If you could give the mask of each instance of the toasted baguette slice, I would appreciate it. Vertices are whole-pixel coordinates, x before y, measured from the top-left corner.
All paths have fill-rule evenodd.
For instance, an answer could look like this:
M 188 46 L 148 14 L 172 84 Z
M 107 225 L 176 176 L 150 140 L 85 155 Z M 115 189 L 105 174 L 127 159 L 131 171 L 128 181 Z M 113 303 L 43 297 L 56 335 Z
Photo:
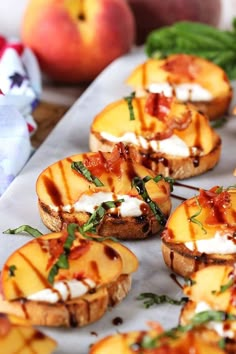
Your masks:
M 91 348 L 89 354 L 109 354 L 115 351 L 116 354 L 154 353 L 157 354 L 179 354 L 177 353 L 188 354 L 194 353 L 203 354 L 224 354 L 225 352 L 221 349 L 220 349 L 218 344 L 210 342 L 201 329 L 196 329 L 183 333 L 181 333 L 173 330 L 170 336 L 171 330 L 169 330 L 165 337 L 165 333 L 156 330 L 148 331 L 136 331 L 125 333 L 120 333 L 108 336 L 95 343 Z M 147 343 L 150 343 L 150 347 L 147 348 Z M 142 345 L 144 341 L 146 345 Z
M 57 344 L 54 340 L 35 328 L 33 328 L 29 321 L 24 320 L 15 316 L 0 313 L 0 343 L 1 353 L 8 354 L 17 353 L 21 353 L 48 354 L 53 353 L 56 348 Z
M 220 337 L 218 333 L 213 329 L 211 324 L 209 325 L 202 326 L 202 332 L 207 340 L 214 345 L 216 345 L 219 343 L 220 339 L 225 339 L 225 352 L 228 354 L 235 354 L 236 352 L 236 321 L 223 321 L 222 326 L 223 328 L 228 329 L 225 331 L 229 331 L 234 332 L 234 336 L 231 338 L 227 337 Z M 192 301 L 188 301 L 183 307 L 181 310 L 180 319 L 180 324 L 184 326 L 188 324 L 192 321 L 191 320 L 195 314 L 196 305 L 197 304 Z
M 131 287 L 131 274 L 138 269 L 138 258 L 125 246 L 117 242 L 101 238 L 94 234 L 87 234 L 81 235 L 77 230 L 79 225 L 73 224 L 61 233 L 53 233 L 35 238 L 12 253 L 5 263 L 1 275 L 1 283 L 2 297 L 0 301 L 0 311 L 16 315 L 29 320 L 32 324 L 46 326 L 81 327 L 100 319 L 105 313 L 109 307 L 117 304 L 125 298 Z M 32 253 L 35 257 L 32 262 Z
M 222 314 L 220 321 L 210 321 L 202 325 L 207 331 L 208 339 L 214 343 L 219 342 L 219 336 L 225 339 L 226 349 L 227 353 L 236 353 L 236 320 L 232 318 L 236 313 L 234 301 L 234 295 L 235 287 L 234 283 L 235 279 L 235 272 L 234 265 L 231 266 L 227 265 L 212 265 L 214 266 L 209 266 L 193 273 L 189 278 L 190 281 L 184 286 L 183 290 L 190 300 L 182 308 L 179 320 L 181 325 L 186 325 L 190 323 L 194 316 L 201 316 L 201 313 L 209 311 L 209 314 L 215 311 L 221 312 Z
M 236 254 L 229 254 L 225 255 L 215 254 L 208 255 L 203 253 L 190 251 L 183 243 L 177 244 L 179 243 L 166 242 L 165 239 L 162 239 L 162 253 L 165 264 L 173 271 L 178 274 L 184 277 L 189 277 L 192 273 L 196 271 L 204 268 L 211 265 L 233 265 L 236 261 Z
M 135 68 L 125 82 L 130 86 L 138 93 L 145 94 L 145 90 L 149 90 L 155 92 L 165 92 L 169 95 L 176 95 L 179 100 L 193 104 L 197 110 L 205 114 L 212 120 L 219 118 L 227 114 L 232 97 L 232 88 L 230 82 L 222 68 L 207 60 L 196 56 L 184 54 L 171 55 L 164 59 L 148 59 L 147 61 Z M 189 85 L 189 88 L 184 89 L 185 92 L 183 96 L 183 86 L 180 94 L 178 90 L 181 86 L 179 85 Z M 198 85 L 196 92 L 197 95 L 193 94 L 194 85 Z M 207 90 L 202 92 L 200 90 Z
M 75 207 L 82 198 L 92 198 L 100 193 L 108 193 L 107 201 L 119 199 L 126 197 L 139 203 L 139 206 L 134 208 L 130 214 L 122 214 L 119 207 L 112 210 L 108 208 L 96 228 L 97 233 L 102 236 L 113 237 L 121 239 L 142 239 L 157 233 L 163 225 L 155 216 L 148 204 L 142 199 L 137 190 L 131 183 L 134 177 L 143 178 L 150 176 L 151 178 L 145 185 L 148 195 L 158 206 L 165 219 L 168 217 L 171 209 L 170 188 L 169 184 L 163 178 L 157 183 L 152 180 L 155 176 L 153 171 L 132 160 L 128 149 L 122 144 L 117 144 L 114 148 L 112 152 L 106 153 L 99 152 L 93 153 L 79 154 L 59 161 L 45 169 L 38 178 L 36 186 L 40 216 L 45 225 L 52 231 L 60 231 L 65 224 L 76 223 L 80 225 L 84 225 L 101 202 L 96 202 L 92 211 L 78 208 Z M 73 161 L 75 162 L 80 161 L 84 162 L 91 173 L 99 178 L 103 185 L 97 186 L 71 167 Z M 120 206 L 126 205 L 126 202 Z
M 213 264 L 232 265 L 236 262 L 236 255 L 235 246 L 233 239 L 235 230 L 236 188 L 226 189 L 217 186 L 207 190 L 200 190 L 199 195 L 185 201 L 177 207 L 168 220 L 166 227 L 162 234 L 162 252 L 164 260 L 167 266 L 182 276 L 187 277 L 193 272 L 197 270 Z
M 59 302 L 55 304 L 51 304 L 46 302 L 35 301 L 24 299 L 8 301 L 0 299 L 0 312 L 12 314 L 28 320 L 34 325 L 57 327 L 81 327 L 92 323 L 98 320 L 103 316 L 110 306 L 115 306 L 126 297 L 131 287 L 131 275 L 121 275 L 118 279 L 107 286 L 102 287 L 93 293 L 87 294 L 82 297 L 64 302 Z
M 177 179 L 183 179 L 201 174 L 211 169 L 218 163 L 221 152 L 221 140 L 217 133 L 210 127 L 208 118 L 204 115 L 199 113 L 193 106 L 180 103 L 174 98 L 168 98 L 161 94 L 152 94 L 145 97 L 138 97 L 132 98 L 132 102 L 133 112 L 135 119 L 131 120 L 128 105 L 125 99 L 113 103 L 109 105 L 96 116 L 91 126 L 90 132 L 89 145 L 91 151 L 111 151 L 116 141 L 121 141 L 132 147 L 134 157 L 137 162 L 142 164 L 153 171 L 157 174 L 162 174 Z

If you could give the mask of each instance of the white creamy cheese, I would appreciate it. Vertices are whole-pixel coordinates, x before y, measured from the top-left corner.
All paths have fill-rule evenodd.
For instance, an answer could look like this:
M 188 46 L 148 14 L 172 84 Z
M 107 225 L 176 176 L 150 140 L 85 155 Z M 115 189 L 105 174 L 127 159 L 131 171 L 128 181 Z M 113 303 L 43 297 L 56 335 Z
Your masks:
M 131 216 L 136 217 L 142 215 L 141 206 L 144 202 L 139 198 L 133 197 L 126 195 L 114 195 L 114 193 L 108 192 L 98 192 L 91 195 L 84 194 L 74 205 L 75 211 L 82 211 L 87 212 L 92 214 L 98 206 L 104 202 L 109 201 L 120 199 L 125 199 L 116 209 L 121 217 L 127 217 Z M 111 213 L 115 211 L 112 207 L 110 210 Z
M 74 279 L 55 282 L 52 288 L 46 288 L 40 291 L 35 293 L 28 296 L 27 299 L 35 301 L 41 301 L 51 303 L 55 303 L 61 300 L 65 301 L 74 298 L 82 296 L 87 293 L 91 289 L 96 288 L 96 284 L 92 279 L 87 278 L 82 281 Z
M 229 254 L 236 253 L 236 245 L 233 241 L 229 239 L 227 234 L 222 235 L 220 232 L 216 232 L 216 233 L 213 238 L 207 239 L 197 240 L 193 242 L 191 241 L 185 243 L 185 245 L 189 250 L 194 251 L 192 250 L 197 250 L 202 253 L 211 254 Z
M 199 101 L 203 101 L 207 102 L 212 100 L 213 98 L 212 94 L 207 90 L 200 85 L 196 83 L 185 83 L 177 85 L 170 85 L 170 84 L 166 82 L 167 83 L 154 83 L 150 84 L 149 89 L 150 92 L 155 93 L 162 93 L 166 96 L 169 97 L 173 96 L 174 93 L 178 100 L 185 102 L 190 100 L 195 102 Z
M 183 157 L 188 157 L 190 154 L 189 148 L 185 142 L 176 135 L 173 135 L 169 138 L 157 141 L 158 140 L 153 140 L 147 141 L 143 136 L 138 136 L 132 132 L 125 133 L 123 136 L 117 137 L 105 132 L 100 133 L 103 138 L 111 142 L 118 143 L 118 142 L 129 143 L 136 145 L 140 145 L 142 148 L 146 149 L 151 148 L 155 152 L 159 152 L 172 155 Z
M 234 331 L 229 329 L 225 330 L 224 328 L 224 324 L 222 322 L 210 321 L 207 325 L 206 324 L 207 328 L 215 330 L 219 335 L 219 336 L 223 337 L 234 338 Z M 199 313 L 201 312 L 214 310 L 209 304 L 203 301 L 200 301 L 197 305 L 195 309 L 195 313 Z
M 141 205 L 143 205 L 144 201 L 136 197 L 125 195 L 121 195 L 117 194 L 115 195 L 111 192 L 99 192 L 89 195 L 85 194 L 73 205 L 66 205 L 62 207 L 62 210 L 69 213 L 72 209 L 77 212 L 87 212 L 92 214 L 96 209 L 99 206 L 104 202 L 111 201 L 119 199 L 125 200 L 118 206 L 114 210 L 114 208 L 109 209 L 111 213 L 115 211 L 122 217 L 137 217 L 142 215 Z M 59 208 L 54 206 L 50 205 L 50 208 L 55 211 L 59 211 Z

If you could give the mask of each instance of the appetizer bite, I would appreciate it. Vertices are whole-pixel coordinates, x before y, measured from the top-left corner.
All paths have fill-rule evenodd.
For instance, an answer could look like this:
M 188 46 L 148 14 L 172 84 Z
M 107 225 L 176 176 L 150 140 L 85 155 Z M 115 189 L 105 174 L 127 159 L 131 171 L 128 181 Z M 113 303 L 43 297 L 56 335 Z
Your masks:
M 180 324 L 185 326 L 191 322 L 194 316 L 211 318 L 210 320 L 204 324 L 204 330 L 210 342 L 216 343 L 220 340 L 223 347 L 225 347 L 226 352 L 232 354 L 236 353 L 236 309 L 235 296 L 236 274 L 235 266 L 223 265 L 213 265 L 193 273 L 190 277 L 187 284 L 183 288 L 184 293 L 188 296 L 189 300 L 183 308 L 180 317 Z
M 234 187 L 226 188 L 216 186 L 208 190 L 200 189 L 199 194 L 194 197 L 187 200 L 178 206 L 170 217 L 162 234 L 162 252 L 165 264 L 177 273 L 185 277 L 197 270 L 213 264 L 220 264 L 231 265 L 235 263 L 236 259 L 236 245 L 235 241 L 236 221 L 236 190 Z
M 215 166 L 220 158 L 221 146 L 221 140 L 217 133 L 212 129 L 206 116 L 200 113 L 192 106 L 188 104 L 179 103 L 174 97 L 167 97 L 160 93 L 151 93 L 146 97 L 140 97 L 130 96 L 109 105 L 96 116 L 91 126 L 90 133 L 90 150 L 95 151 L 99 150 L 106 151 L 110 151 L 117 142 L 122 142 L 131 145 L 135 152 L 134 157 L 138 162 L 151 169 L 157 174 L 162 174 L 177 179 L 182 179 L 201 174 L 207 171 Z
M 164 226 L 171 209 L 170 186 L 162 176 L 157 176 L 150 170 L 133 160 L 129 149 L 120 143 L 115 146 L 112 152 L 106 152 L 86 153 L 72 156 L 57 162 L 47 168 L 40 174 L 36 184 L 40 214 L 43 222 L 51 231 L 60 231 L 65 223 L 75 222 L 81 225 L 94 221 L 94 226 L 99 235 L 124 239 L 141 239 L 157 233 Z
M 175 96 L 179 101 L 192 103 L 199 111 L 205 114 L 212 120 L 219 118 L 227 114 L 232 97 L 232 88 L 224 70 L 212 62 L 196 56 L 185 54 L 173 54 L 164 59 L 149 59 L 135 69 L 127 79 L 127 83 L 136 91 L 137 95 L 145 95 L 149 92 L 158 93 L 164 93 L 167 97 Z
M 89 354 L 109 354 L 114 352 L 115 347 L 115 354 L 180 354 L 222 354 L 226 352 L 222 349 L 221 349 L 218 343 L 209 342 L 207 338 L 202 331 L 197 328 L 196 329 L 194 324 L 187 327 L 181 326 L 165 331 L 162 330 L 160 324 L 151 324 L 157 327 L 149 331 L 137 331 L 125 333 L 119 333 L 105 337 L 93 345 L 91 347 Z
M 30 325 L 28 321 L 24 320 L 13 315 L 9 315 L 0 313 L 0 343 L 1 353 L 6 354 L 25 354 L 29 353 L 40 354 L 48 354 L 53 353 L 57 345 L 55 341 Z
M 71 224 L 60 233 L 53 233 L 35 238 L 14 252 L 5 263 L 0 277 L 1 282 L 2 296 L 0 300 L 0 312 L 9 313 L 29 320 L 32 324 L 46 326 L 81 327 L 96 321 L 102 317 L 109 307 L 117 304 L 127 296 L 131 286 L 131 274 L 137 270 L 138 264 L 137 258 L 129 249 L 117 242 L 101 238 L 93 234 L 88 233 L 76 224 Z

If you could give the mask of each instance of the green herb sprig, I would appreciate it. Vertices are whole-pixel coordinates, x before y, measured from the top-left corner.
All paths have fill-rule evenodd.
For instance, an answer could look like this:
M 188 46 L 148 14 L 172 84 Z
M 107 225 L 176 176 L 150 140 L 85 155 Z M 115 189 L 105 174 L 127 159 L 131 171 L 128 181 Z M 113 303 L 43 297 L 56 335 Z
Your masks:
M 135 120 L 134 108 L 133 107 L 133 101 L 132 103 L 134 96 L 135 98 L 135 92 L 133 92 L 128 96 L 124 97 L 125 101 L 127 102 L 129 111 L 130 119 L 131 120 Z
M 79 228 L 77 224 L 72 223 L 67 226 L 67 229 L 68 235 L 64 243 L 63 248 L 63 252 L 58 258 L 58 259 L 51 268 L 48 275 L 48 280 L 51 285 L 52 283 L 53 285 L 55 276 L 59 273 L 59 269 L 68 269 L 69 267 L 68 257 L 74 240 L 76 239 L 75 234 L 76 229 Z
M 234 285 L 235 281 L 236 280 L 232 278 L 225 284 L 221 285 L 219 290 L 212 290 L 212 294 L 218 295 L 219 294 L 223 293 L 228 290 L 228 289 Z
M 85 166 L 82 161 L 73 161 L 71 164 L 71 168 L 80 173 L 90 182 L 94 183 L 96 187 L 104 186 L 104 185 L 99 179 L 99 178 L 91 174 L 91 173 Z
M 222 30 L 206 24 L 188 21 L 180 21 L 170 26 L 162 27 L 151 32 L 146 39 L 145 48 L 146 53 L 149 57 L 158 58 L 163 58 L 171 54 L 180 53 L 190 54 L 202 57 L 213 62 L 221 67 L 227 74 L 231 80 L 236 78 L 236 19 L 234 19 L 232 25 L 232 31 Z
M 94 238 L 91 236 L 87 235 L 87 232 L 95 233 L 96 231 L 96 226 L 99 225 L 105 214 L 107 210 L 112 209 L 110 208 L 115 208 L 121 204 L 125 200 L 123 199 L 117 199 L 119 200 L 112 201 L 108 201 L 104 202 L 100 205 L 98 207 L 90 217 L 86 223 L 81 226 L 79 226 L 79 232 L 86 238 L 91 240 L 95 240 L 99 242 L 103 242 L 105 240 L 110 239 L 114 241 L 118 240 L 113 237 L 98 237 Z
M 207 232 L 205 228 L 204 228 L 202 223 L 197 219 L 197 215 L 198 216 L 201 214 L 202 208 L 197 197 L 195 197 L 195 200 L 198 207 L 199 208 L 197 212 L 189 218 L 190 222 L 197 224 L 201 229 L 204 233 L 205 235 Z
M 145 183 L 149 181 L 150 180 L 152 180 L 157 183 L 162 180 L 163 180 L 168 183 L 169 183 L 170 187 L 170 191 L 172 192 L 174 188 L 173 187 L 175 183 L 175 179 L 174 179 L 170 177 L 166 177 L 161 174 L 158 174 L 158 175 L 153 178 L 154 177 L 147 176 L 143 178 L 143 180 Z
M 132 187 L 134 186 L 142 198 L 150 207 L 154 215 L 161 226 L 165 226 L 167 220 L 165 215 L 163 213 L 159 207 L 150 197 L 146 189 L 145 184 L 149 179 L 150 178 L 146 177 L 143 179 L 140 177 L 137 176 L 133 178 L 132 183 Z
M 36 238 L 43 235 L 40 231 L 35 228 L 32 227 L 28 225 L 22 225 L 14 229 L 10 229 L 10 228 L 4 231 L 3 230 L 3 234 L 20 234 L 24 232 Z
M 11 265 L 8 267 L 8 271 L 9 277 L 14 277 L 15 275 L 15 273 L 17 269 L 16 265 Z
M 185 333 L 197 327 L 205 324 L 212 321 L 216 322 L 220 322 L 228 320 L 236 321 L 236 315 L 226 313 L 222 311 L 216 311 L 212 310 L 210 311 L 205 311 L 197 313 L 192 319 L 189 324 L 185 325 L 180 325 L 176 327 L 166 331 L 153 338 L 148 335 L 144 336 L 144 337 L 139 346 L 144 349 L 153 349 L 158 348 L 161 344 L 161 339 L 166 337 L 175 339 L 179 337 L 181 333 Z
M 161 295 L 149 292 L 144 292 L 146 293 L 141 293 L 137 298 L 137 300 L 142 300 L 145 308 L 148 308 L 154 305 L 160 305 L 158 304 L 168 303 L 174 305 L 181 305 L 185 304 L 188 300 L 188 298 L 187 297 L 183 297 L 179 300 L 174 299 L 165 294 Z

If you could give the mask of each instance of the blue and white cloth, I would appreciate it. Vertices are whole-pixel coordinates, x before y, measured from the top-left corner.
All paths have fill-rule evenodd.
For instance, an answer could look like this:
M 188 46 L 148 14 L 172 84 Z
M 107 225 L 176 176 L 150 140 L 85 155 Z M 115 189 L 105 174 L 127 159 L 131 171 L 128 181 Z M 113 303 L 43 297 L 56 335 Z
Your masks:
M 42 90 L 41 73 L 37 60 L 33 52 L 28 48 L 23 46 L 19 40 L 11 39 L 7 39 L 0 35 L 0 197 L 12 181 L 20 171 L 29 158 L 32 152 L 32 147 L 30 141 L 30 136 L 37 130 L 37 125 L 32 116 L 33 111 L 39 102 Z

